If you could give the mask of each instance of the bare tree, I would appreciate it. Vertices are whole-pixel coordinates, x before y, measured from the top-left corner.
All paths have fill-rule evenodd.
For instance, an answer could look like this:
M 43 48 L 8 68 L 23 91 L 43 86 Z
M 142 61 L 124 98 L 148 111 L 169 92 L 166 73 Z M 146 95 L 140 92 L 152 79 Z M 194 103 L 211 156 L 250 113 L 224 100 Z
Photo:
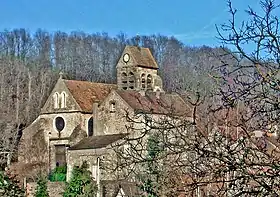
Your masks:
M 279 130 L 280 98 L 279 57 L 280 52 L 279 19 L 275 14 L 278 7 L 273 0 L 260 1 L 263 11 L 263 15 L 255 13 L 250 7 L 247 11 L 249 18 L 238 27 L 236 23 L 236 11 L 229 2 L 229 8 L 232 18 L 229 22 L 218 28 L 219 37 L 226 47 L 235 47 L 237 51 L 224 50 L 225 56 L 220 57 L 222 64 L 216 66 L 218 75 L 213 77 L 219 87 L 213 91 L 213 102 L 208 105 L 199 103 L 199 93 L 196 102 L 190 102 L 193 106 L 193 116 L 189 118 L 169 115 L 157 115 L 139 114 L 135 116 L 127 115 L 128 124 L 127 128 L 134 133 L 125 142 L 113 147 L 120 158 L 115 166 L 115 170 L 122 170 L 125 175 L 138 183 L 142 189 L 147 184 L 138 178 L 143 176 L 143 172 L 148 178 L 150 185 L 153 189 L 144 191 L 143 195 L 162 196 L 280 196 L 279 176 L 280 162 L 278 134 Z M 156 136 L 159 148 L 155 149 L 159 153 L 153 159 L 161 173 L 155 174 L 145 171 L 145 167 L 152 161 L 146 156 L 149 151 L 149 136 Z M 249 42 L 250 47 L 254 46 L 255 50 L 248 53 L 246 46 Z M 149 177 L 156 175 L 156 179 Z M 120 148 L 121 146 L 130 148 Z

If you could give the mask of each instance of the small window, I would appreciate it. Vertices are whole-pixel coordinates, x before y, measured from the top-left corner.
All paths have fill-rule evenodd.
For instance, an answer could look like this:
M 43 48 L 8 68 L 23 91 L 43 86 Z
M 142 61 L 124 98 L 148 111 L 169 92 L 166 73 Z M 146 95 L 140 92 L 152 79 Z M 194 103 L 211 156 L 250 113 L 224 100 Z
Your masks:
M 146 83 L 145 74 L 142 74 L 141 77 L 141 85 L 142 89 L 145 89 L 146 87 Z
M 54 99 L 54 109 L 60 108 L 59 107 L 59 94 L 56 92 L 53 97 Z
M 124 71 L 121 75 L 121 81 L 123 89 L 127 89 L 128 80 L 127 75 Z
M 88 136 L 93 136 L 93 125 L 94 127 L 93 122 L 93 117 L 91 117 L 88 121 Z
M 111 101 L 110 104 L 110 112 L 113 113 L 116 111 L 116 102 L 115 101 Z
M 129 75 L 129 83 L 134 84 L 135 82 L 135 77 L 133 72 L 130 72 Z
M 152 76 L 149 74 L 147 77 L 147 88 L 148 90 L 152 90 Z
M 67 93 L 63 92 L 61 94 L 61 108 L 66 108 L 66 94 Z

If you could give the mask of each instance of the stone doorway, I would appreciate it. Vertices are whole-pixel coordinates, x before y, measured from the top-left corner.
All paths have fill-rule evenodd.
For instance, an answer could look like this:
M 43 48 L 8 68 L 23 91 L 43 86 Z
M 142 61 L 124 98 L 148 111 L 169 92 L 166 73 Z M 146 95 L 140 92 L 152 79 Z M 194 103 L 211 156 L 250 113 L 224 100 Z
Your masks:
M 64 145 L 55 145 L 55 158 L 57 168 L 58 166 L 62 166 L 66 165 L 66 146 Z

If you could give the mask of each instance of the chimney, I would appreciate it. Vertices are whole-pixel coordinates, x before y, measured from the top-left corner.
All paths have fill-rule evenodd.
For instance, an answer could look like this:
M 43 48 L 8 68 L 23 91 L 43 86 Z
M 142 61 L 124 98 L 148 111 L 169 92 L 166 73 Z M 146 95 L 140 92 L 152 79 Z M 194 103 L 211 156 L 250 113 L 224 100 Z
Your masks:
M 93 120 L 93 135 L 96 135 L 98 132 L 98 107 L 99 103 L 98 101 L 94 101 L 93 104 L 93 110 L 92 114 Z

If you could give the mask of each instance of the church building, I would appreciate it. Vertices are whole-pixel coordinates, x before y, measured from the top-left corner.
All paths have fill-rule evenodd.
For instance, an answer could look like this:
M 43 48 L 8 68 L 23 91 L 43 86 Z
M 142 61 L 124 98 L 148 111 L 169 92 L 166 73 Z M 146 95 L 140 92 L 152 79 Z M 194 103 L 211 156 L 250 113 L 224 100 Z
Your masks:
M 99 183 L 103 181 L 111 181 L 116 178 L 100 171 L 100 162 L 107 153 L 107 148 L 114 143 L 125 138 L 132 133 L 127 128 L 128 123 L 125 116 L 128 112 L 131 114 L 143 113 L 158 114 L 167 114 L 173 111 L 177 114 L 184 115 L 190 112 L 190 109 L 181 97 L 175 93 L 167 93 L 163 90 L 162 81 L 158 73 L 158 66 L 149 49 L 135 46 L 126 46 L 116 66 L 117 78 L 117 84 L 96 83 L 87 81 L 69 80 L 65 79 L 61 75 L 43 107 L 40 114 L 34 122 L 25 129 L 19 144 L 18 163 L 27 166 L 32 166 L 32 171 L 36 173 L 43 170 L 49 173 L 58 166 L 67 165 L 67 182 L 70 179 L 72 170 L 75 165 L 81 165 L 83 161 L 87 162 L 90 170 L 94 179 Z M 121 185 L 116 193 L 123 193 L 127 196 L 132 196 L 131 191 L 126 190 L 126 185 Z

